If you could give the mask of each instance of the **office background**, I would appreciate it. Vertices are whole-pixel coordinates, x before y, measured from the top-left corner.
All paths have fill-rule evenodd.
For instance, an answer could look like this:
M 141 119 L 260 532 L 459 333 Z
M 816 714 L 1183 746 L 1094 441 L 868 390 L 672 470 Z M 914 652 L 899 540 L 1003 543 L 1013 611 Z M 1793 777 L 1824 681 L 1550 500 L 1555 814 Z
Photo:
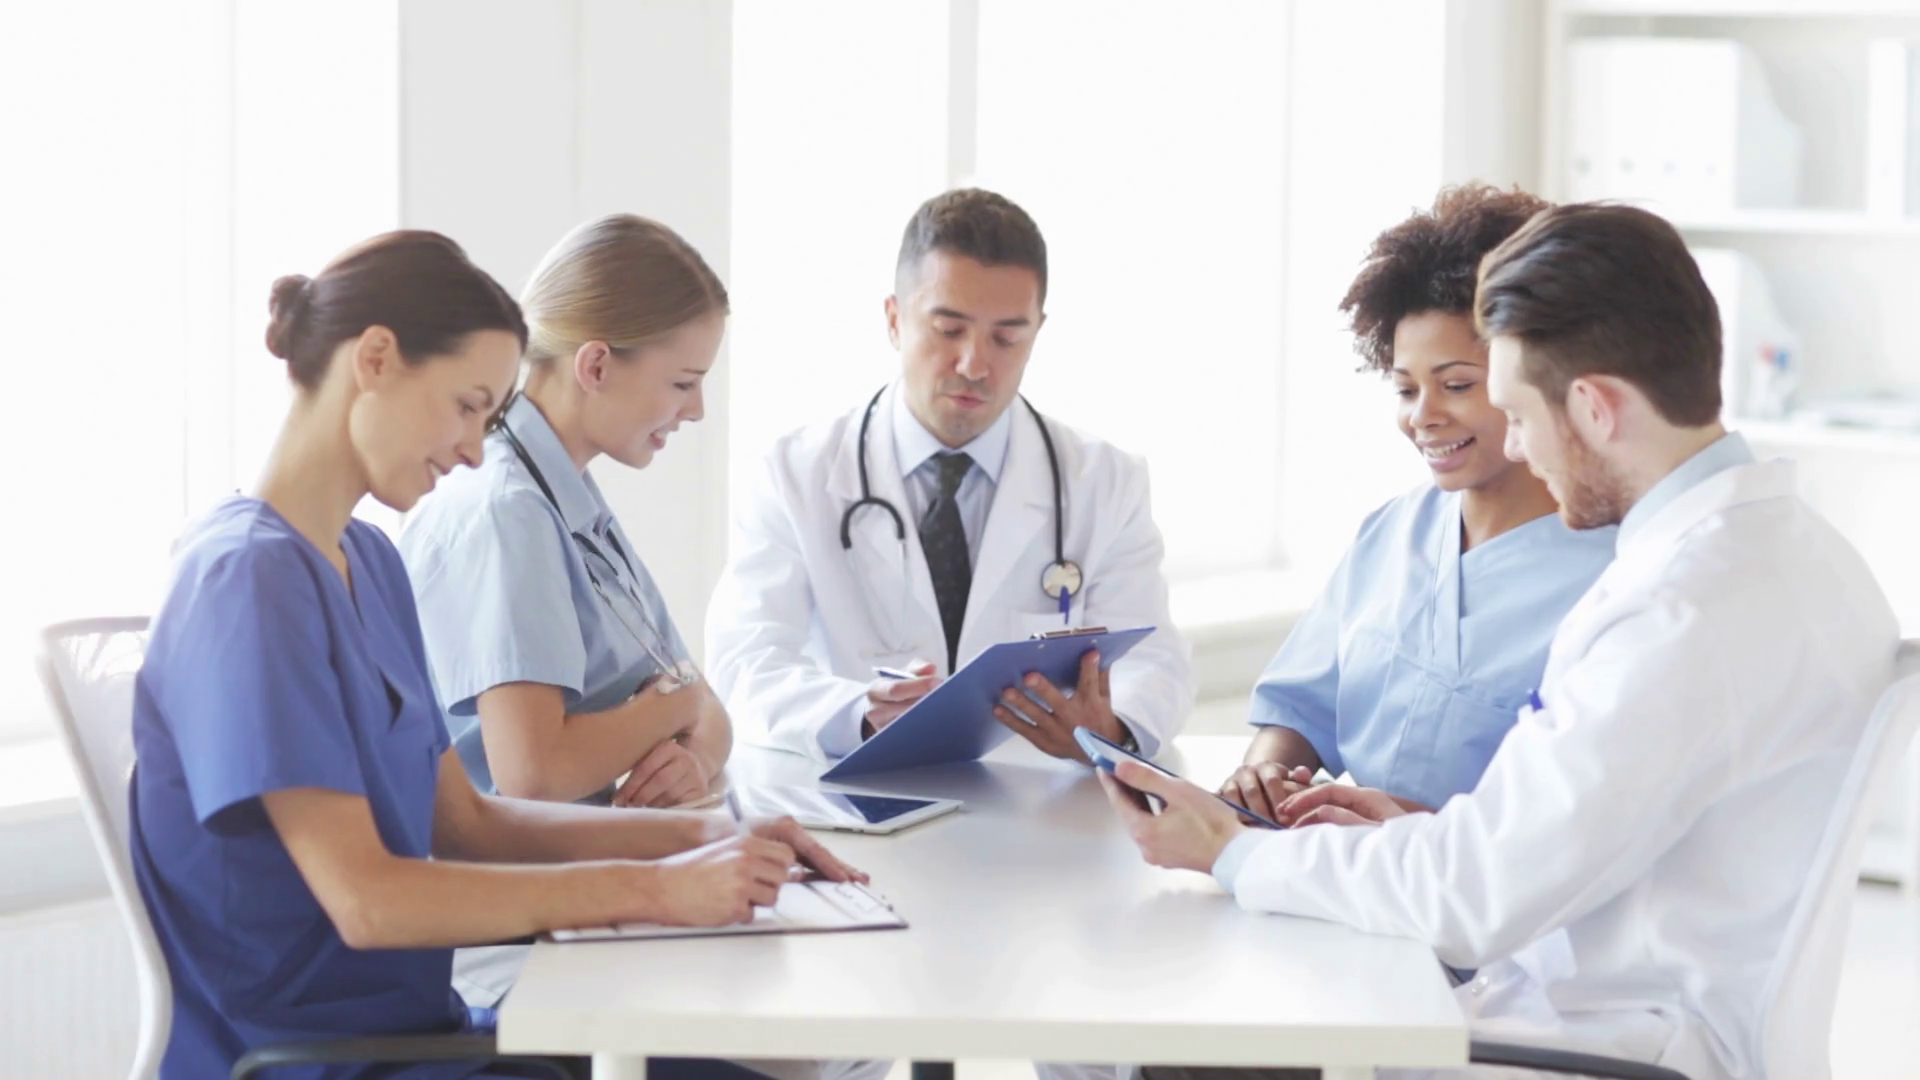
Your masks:
M 1148 457 L 1179 621 L 1194 640 L 1203 700 L 1190 731 L 1235 731 L 1247 687 L 1371 509 L 1425 474 L 1394 430 L 1388 386 L 1360 373 L 1335 308 L 1370 237 L 1453 181 L 1513 182 L 1551 197 L 1659 197 L 1713 272 L 1736 342 L 1729 399 L 1759 450 L 1800 458 L 1811 498 L 1867 553 L 1911 636 L 1920 633 L 1920 564 L 1909 557 L 1920 522 L 1920 322 L 1920 74 L 1904 41 L 1920 41 L 1920 4 L 1886 0 L 1133 0 L 170 0 L 64 3 L 28 0 L 0 10 L 0 143 L 21 152 L 0 181 L 0 300 L 7 308 L 14 392 L 2 450 L 10 466 L 0 669 L 0 1074 L 114 1075 L 132 1033 L 119 939 L 28 664 L 33 629 L 58 617 L 150 611 L 165 582 L 168 544 L 184 521 L 253 478 L 289 393 L 260 344 L 267 286 L 278 273 L 314 270 L 349 242 L 400 225 L 444 230 L 512 289 L 572 224 L 615 209 L 654 215 L 688 236 L 729 283 L 735 310 L 704 420 L 644 472 L 596 470 L 693 643 L 725 554 L 728 495 L 776 433 L 858 402 L 893 371 L 881 314 L 901 225 L 927 194 L 966 182 L 1002 190 L 1033 212 L 1051 244 L 1053 290 L 1026 391 L 1040 409 Z M 1873 944 L 1850 974 L 1838 1051 L 1867 1063 L 1920 1060 L 1904 1022 L 1920 1004 L 1919 907 L 1885 887 L 1865 894 L 1858 932 Z M 1912 794 L 1884 807 L 1871 870 L 1914 891 Z

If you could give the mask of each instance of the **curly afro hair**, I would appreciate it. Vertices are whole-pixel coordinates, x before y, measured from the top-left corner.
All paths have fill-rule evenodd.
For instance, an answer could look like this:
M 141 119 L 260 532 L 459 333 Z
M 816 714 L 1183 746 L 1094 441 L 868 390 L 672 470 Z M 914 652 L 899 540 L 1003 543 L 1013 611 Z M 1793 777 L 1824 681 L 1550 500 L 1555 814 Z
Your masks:
M 1516 188 L 1504 191 L 1486 184 L 1475 183 L 1441 189 L 1430 211 L 1420 212 L 1381 233 L 1371 245 L 1364 264 L 1339 306 L 1349 316 L 1356 352 L 1365 360 L 1360 369 L 1389 373 L 1393 366 L 1393 339 L 1398 322 L 1408 316 L 1432 311 L 1471 316 L 1480 260 L 1550 203 Z

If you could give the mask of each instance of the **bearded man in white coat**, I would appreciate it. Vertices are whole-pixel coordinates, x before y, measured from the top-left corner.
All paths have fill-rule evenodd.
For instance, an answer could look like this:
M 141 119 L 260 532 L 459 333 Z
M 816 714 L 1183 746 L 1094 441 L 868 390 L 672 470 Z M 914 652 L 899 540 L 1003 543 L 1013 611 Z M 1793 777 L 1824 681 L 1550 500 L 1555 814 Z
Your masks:
M 1790 462 L 1761 463 L 1720 422 L 1718 310 L 1680 236 L 1655 215 L 1616 205 L 1571 205 L 1544 211 L 1483 261 L 1476 298 L 1477 320 L 1490 345 L 1489 397 L 1509 415 L 1508 452 L 1546 480 L 1573 527 L 1619 526 L 1616 560 L 1563 621 L 1553 641 L 1542 685 L 1475 788 L 1432 813 L 1406 813 L 1382 793 L 1332 784 L 1295 795 L 1280 811 L 1295 827 L 1279 833 L 1246 830 L 1205 791 L 1125 768 L 1118 780 L 1167 800 L 1158 817 L 1139 811 L 1118 782 L 1102 777 L 1146 858 L 1159 865 L 1208 871 L 1249 910 L 1314 917 L 1428 942 L 1452 969 L 1479 969 L 1457 992 L 1477 1037 L 1540 1043 L 1663 1065 L 1698 1080 L 1745 1080 L 1763 1075 L 1762 1022 L 1827 1025 L 1829 1017 L 1763 1017 L 1769 985 L 1782 973 L 1791 913 L 1814 881 L 1813 863 L 1874 702 L 1893 678 L 1898 624 L 1859 553 L 1797 495 Z

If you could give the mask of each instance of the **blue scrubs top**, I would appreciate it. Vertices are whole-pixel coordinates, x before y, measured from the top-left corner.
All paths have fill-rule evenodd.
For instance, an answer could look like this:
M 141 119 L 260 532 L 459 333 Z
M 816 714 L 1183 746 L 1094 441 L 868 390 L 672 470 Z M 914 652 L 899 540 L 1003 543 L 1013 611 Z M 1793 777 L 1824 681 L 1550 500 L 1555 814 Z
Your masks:
M 1613 559 L 1615 528 L 1572 531 L 1554 513 L 1522 525 L 1462 554 L 1461 496 L 1429 485 L 1391 501 L 1368 518 L 1325 591 L 1299 622 L 1254 688 L 1250 722 L 1294 728 L 1311 742 L 1329 773 L 1350 772 L 1357 783 L 1438 809 L 1453 795 L 1472 791 L 1544 671 L 1549 646 L 1560 621 Z
M 133 731 L 137 763 L 130 794 L 132 862 L 171 975 L 175 1012 L 161 1075 L 182 1080 L 224 1076 L 247 1048 L 293 1040 L 396 1033 L 448 1033 L 492 1027 L 490 1011 L 468 1011 L 451 988 L 451 949 L 357 951 L 346 945 L 293 863 L 265 813 L 259 796 L 291 788 L 320 788 L 365 797 L 385 846 L 397 856 L 430 856 L 439 759 L 449 743 L 432 694 L 406 573 L 390 541 L 370 524 L 352 522 L 342 540 L 353 579 L 352 591 L 324 556 L 263 501 L 238 498 L 223 503 L 182 537 L 172 587 L 155 621 L 136 686 Z M 275 1076 L 340 1078 L 366 1075 L 360 1068 L 278 1069 Z M 478 1067 L 447 1064 L 408 1070 L 409 1077 L 470 1077 Z
M 409 515 L 399 545 L 413 584 L 436 688 L 460 758 L 479 789 L 495 792 L 481 734 L 476 698 L 487 689 L 518 681 L 560 687 L 568 713 L 598 712 L 622 704 L 660 667 L 655 652 L 672 665 L 691 658 L 652 578 L 593 480 L 574 465 L 557 435 L 531 400 L 519 396 L 503 419 L 535 464 L 559 505 L 548 500 L 503 433 L 489 435 L 480 467 L 453 472 Z M 592 548 L 573 537 L 587 536 Z

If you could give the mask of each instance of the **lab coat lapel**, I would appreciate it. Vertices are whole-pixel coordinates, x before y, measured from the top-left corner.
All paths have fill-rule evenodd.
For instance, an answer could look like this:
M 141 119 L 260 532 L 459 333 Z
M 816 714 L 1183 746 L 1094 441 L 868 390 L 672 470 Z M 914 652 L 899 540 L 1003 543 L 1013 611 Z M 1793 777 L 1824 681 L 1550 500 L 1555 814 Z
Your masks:
M 1020 605 L 997 599 L 1008 578 L 1036 545 L 1046 545 L 1050 557 L 1035 565 L 1031 582 L 1012 581 L 1013 588 L 1032 588 L 1037 598 L 1040 594 L 1040 569 L 1051 557 L 1053 482 L 1045 449 L 1031 414 L 1017 401 L 1009 407 L 1017 410 L 1009 435 L 1007 455 L 993 497 L 974 568 L 964 624 L 972 627 L 994 609 L 1017 610 Z
M 930 574 L 900 472 L 889 420 L 895 388 L 889 388 L 874 408 L 866 446 L 868 478 L 872 495 L 892 505 L 906 534 L 904 550 L 892 515 L 878 505 L 868 504 L 854 515 L 850 533 L 855 575 L 866 579 L 858 585 L 872 590 L 872 599 L 882 618 L 901 609 L 896 599 L 904 592 L 920 609 L 905 604 L 906 625 L 875 628 L 896 633 L 911 641 L 943 641 Z M 850 417 L 827 477 L 831 511 L 840 516 L 860 498 L 859 451 L 860 412 Z

